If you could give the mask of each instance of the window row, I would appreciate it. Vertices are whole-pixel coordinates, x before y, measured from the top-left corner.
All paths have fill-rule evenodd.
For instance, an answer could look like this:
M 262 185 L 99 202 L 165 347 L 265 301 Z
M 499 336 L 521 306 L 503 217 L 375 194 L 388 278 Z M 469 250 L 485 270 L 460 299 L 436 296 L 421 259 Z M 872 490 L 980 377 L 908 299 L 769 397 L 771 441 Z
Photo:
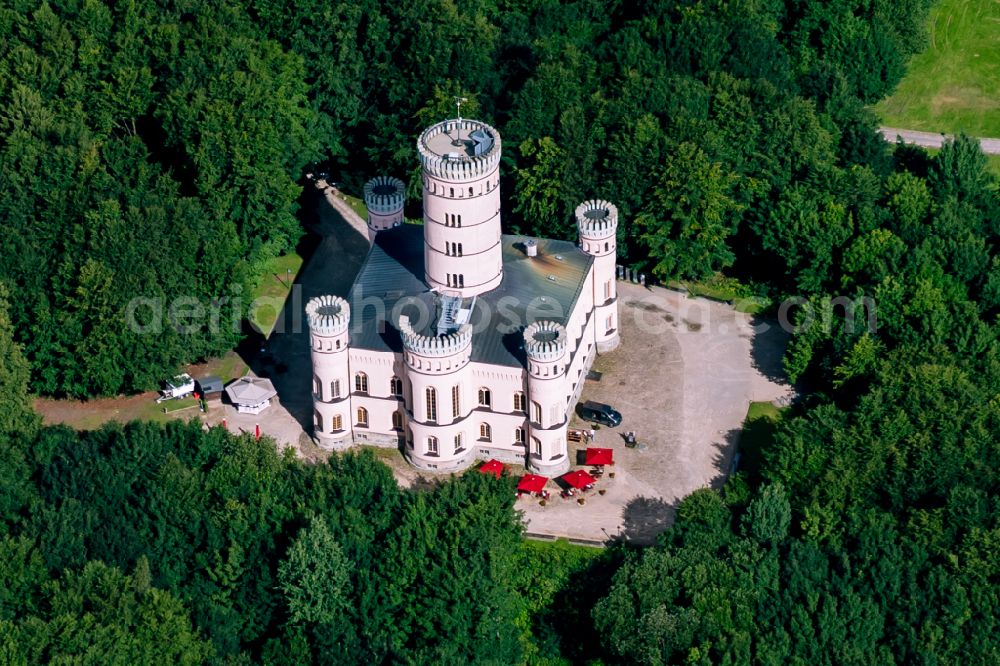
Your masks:
M 354 381 L 354 388 L 356 393 L 369 394 L 369 379 L 366 373 L 360 372 L 355 374 Z M 401 397 L 403 393 L 403 382 L 399 377 L 393 376 L 390 380 L 389 395 L 396 397 Z M 331 397 L 336 398 L 340 397 L 340 383 L 338 379 L 331 382 Z M 316 385 L 318 386 L 319 378 L 315 378 Z
M 429 436 L 426 440 L 426 455 L 433 456 L 439 456 L 442 454 L 439 437 L 433 436 Z M 486 423 L 481 423 L 479 441 L 484 442 L 493 442 L 491 425 Z M 465 450 L 463 442 L 463 436 L 461 432 L 454 436 L 454 454 L 460 454 Z M 514 432 L 514 443 L 520 445 L 524 445 L 526 437 L 525 430 L 519 426 Z M 536 438 L 532 438 L 532 452 L 536 455 L 541 455 L 541 442 Z
M 439 187 L 435 181 L 429 179 L 425 179 L 424 184 L 428 191 L 433 194 L 440 193 L 443 197 L 446 191 L 444 186 Z M 479 186 L 479 195 L 488 193 L 495 189 L 496 185 L 493 181 L 489 180 Z M 474 186 L 468 186 L 467 190 L 460 187 L 457 190 L 457 197 L 463 197 L 467 191 L 467 196 L 472 197 L 476 195 Z M 456 198 L 456 187 L 447 187 L 447 196 L 451 198 Z
M 356 421 L 355 426 L 365 428 L 370 427 L 368 410 L 362 406 L 356 409 Z M 403 430 L 403 424 L 404 420 L 402 412 L 398 411 L 394 411 L 391 415 L 391 426 L 393 430 L 399 431 Z M 331 417 L 329 431 L 334 432 L 343 431 L 344 429 L 342 416 L 338 414 Z M 325 432 L 323 416 L 317 411 L 314 415 L 314 420 L 317 432 Z
M 446 275 L 446 282 L 448 287 L 453 287 L 464 288 L 464 274 L 450 274 L 450 273 Z
M 458 214 L 446 213 L 444 217 L 445 226 L 459 228 L 462 226 L 462 216 Z
M 436 389 L 428 387 L 425 392 L 426 417 L 428 421 L 437 421 L 437 400 Z M 462 414 L 461 402 L 461 391 L 459 385 L 451 387 L 451 397 L 452 415 L 456 418 Z M 354 381 L 355 392 L 362 394 L 369 394 L 369 379 L 366 373 L 360 372 L 355 374 Z M 489 388 L 481 387 L 477 391 L 478 406 L 493 409 L 492 392 Z M 389 395 L 398 398 L 403 396 L 403 380 L 394 375 L 390 380 Z M 513 411 L 527 411 L 527 401 L 524 393 L 519 391 L 512 394 Z M 341 397 L 341 383 L 339 379 L 330 381 L 330 399 L 336 399 Z M 321 396 L 321 386 L 319 378 L 314 376 L 314 392 L 317 397 Z M 540 422 L 541 407 L 533 402 L 533 413 L 536 422 Z
M 449 242 L 445 244 L 446 254 L 448 256 L 455 256 L 459 257 L 463 256 L 463 247 L 462 243 Z

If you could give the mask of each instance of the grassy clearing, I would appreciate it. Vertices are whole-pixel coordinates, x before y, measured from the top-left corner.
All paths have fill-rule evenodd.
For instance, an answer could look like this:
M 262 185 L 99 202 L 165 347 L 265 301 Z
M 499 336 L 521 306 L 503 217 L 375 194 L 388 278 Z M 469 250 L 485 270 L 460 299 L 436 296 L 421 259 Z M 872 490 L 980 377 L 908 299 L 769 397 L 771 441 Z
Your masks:
M 892 96 L 879 103 L 876 108 L 886 125 L 917 130 L 953 133 L 963 131 L 973 136 L 1000 137 L 1000 3 L 995 0 L 939 0 L 930 11 L 929 44 L 927 50 L 913 57 L 908 66 L 908 72 Z
M 183 398 L 181 399 L 169 400 L 159 404 L 152 401 L 142 410 L 142 414 L 136 416 L 141 420 L 147 421 L 162 422 L 175 418 L 179 416 L 183 418 L 192 418 L 197 417 L 200 413 L 198 409 L 198 401 L 192 398 Z
M 717 275 L 702 282 L 678 281 L 673 281 L 667 284 L 672 288 L 679 288 L 685 290 L 693 297 L 704 297 L 709 299 L 731 303 L 737 311 L 749 314 L 756 314 L 767 309 L 771 304 L 769 299 L 753 295 L 749 287 L 740 283 L 737 279 Z
M 249 368 L 237 352 L 233 351 L 229 351 L 223 357 L 212 359 L 202 365 L 190 368 L 189 371 L 193 376 L 212 375 L 218 376 L 226 383 L 233 379 L 241 377 L 247 374 Z
M 739 449 L 741 456 L 739 471 L 744 473 L 752 482 L 759 479 L 761 467 L 763 450 L 771 444 L 777 431 L 780 422 L 788 408 L 779 408 L 770 402 L 751 402 L 740 438 Z
M 274 258 L 268 261 L 264 269 L 259 283 L 253 294 L 254 306 L 249 315 L 251 322 L 267 337 L 271 332 L 284 305 L 285 300 L 303 264 L 303 258 L 297 253 L 291 253 Z

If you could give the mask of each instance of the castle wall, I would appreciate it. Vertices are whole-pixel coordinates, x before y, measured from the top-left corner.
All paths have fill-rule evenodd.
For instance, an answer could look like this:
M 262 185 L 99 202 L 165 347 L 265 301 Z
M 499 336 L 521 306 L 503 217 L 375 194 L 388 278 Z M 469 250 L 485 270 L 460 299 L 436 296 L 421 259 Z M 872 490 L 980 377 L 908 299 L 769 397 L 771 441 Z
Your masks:
M 355 349 L 351 348 L 350 354 L 352 410 L 350 414 L 353 439 L 354 443 L 396 448 L 405 431 L 405 409 L 402 396 L 392 395 L 393 378 L 399 379 L 405 392 L 405 372 L 401 354 Z M 393 412 L 400 413 L 400 430 L 393 427 Z M 367 384 L 367 391 L 359 390 L 359 385 L 363 388 Z

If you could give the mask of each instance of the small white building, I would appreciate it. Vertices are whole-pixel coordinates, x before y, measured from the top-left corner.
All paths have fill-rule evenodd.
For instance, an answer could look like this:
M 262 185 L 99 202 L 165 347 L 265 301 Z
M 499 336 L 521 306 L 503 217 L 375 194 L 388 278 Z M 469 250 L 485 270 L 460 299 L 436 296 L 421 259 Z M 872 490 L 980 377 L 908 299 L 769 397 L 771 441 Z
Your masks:
M 184 373 L 173 377 L 165 382 L 165 388 L 160 391 L 161 395 L 157 400 L 158 403 L 168 400 L 186 397 L 195 391 L 195 383 L 192 377 L 188 374 Z
M 420 469 L 444 471 L 464 468 L 483 458 L 524 465 L 537 474 L 556 476 L 568 470 L 567 424 L 595 355 L 615 348 L 620 343 L 615 275 L 617 208 L 606 201 L 586 201 L 576 209 L 579 243 L 501 234 L 499 180 L 501 141 L 497 130 L 476 120 L 446 120 L 427 129 L 416 142 L 422 166 L 424 225 L 401 224 L 405 189 L 400 181 L 379 176 L 365 190 L 372 247 L 347 299 L 331 296 L 314 297 L 306 306 L 313 367 L 314 432 L 321 447 L 344 448 L 358 443 L 402 448 L 409 462 Z
M 267 379 L 246 376 L 232 382 L 226 387 L 225 392 L 239 413 L 258 414 L 270 406 L 270 401 L 277 393 L 271 381 Z

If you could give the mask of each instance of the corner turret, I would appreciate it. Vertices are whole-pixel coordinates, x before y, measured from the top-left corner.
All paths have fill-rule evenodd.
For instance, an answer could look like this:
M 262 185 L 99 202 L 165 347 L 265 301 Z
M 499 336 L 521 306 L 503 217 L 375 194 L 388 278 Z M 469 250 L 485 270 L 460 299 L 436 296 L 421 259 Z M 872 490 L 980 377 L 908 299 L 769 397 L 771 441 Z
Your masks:
M 309 329 L 313 379 L 314 433 L 320 446 L 330 449 L 346 448 L 352 444 L 350 425 L 349 340 L 350 306 L 344 299 L 329 294 L 310 299 L 305 308 Z
M 569 470 L 570 462 L 567 449 L 567 431 L 568 419 L 566 414 L 568 337 L 566 329 L 556 321 L 539 320 L 526 327 L 523 333 L 524 345 L 528 363 L 528 418 L 530 433 L 530 442 L 525 460 L 527 467 L 542 475 L 556 476 Z
M 397 178 L 386 176 L 377 176 L 364 185 L 364 199 L 368 212 L 367 221 L 369 241 L 373 242 L 376 234 L 380 231 L 392 228 L 403 223 L 404 218 L 403 211 L 405 200 L 405 184 Z
M 620 333 L 616 279 L 616 238 L 618 223 L 618 209 L 612 204 L 603 200 L 589 200 L 580 204 L 575 210 L 579 236 L 580 249 L 594 257 L 593 280 L 593 299 L 595 310 L 595 344 L 599 353 L 608 352 L 620 344 Z

